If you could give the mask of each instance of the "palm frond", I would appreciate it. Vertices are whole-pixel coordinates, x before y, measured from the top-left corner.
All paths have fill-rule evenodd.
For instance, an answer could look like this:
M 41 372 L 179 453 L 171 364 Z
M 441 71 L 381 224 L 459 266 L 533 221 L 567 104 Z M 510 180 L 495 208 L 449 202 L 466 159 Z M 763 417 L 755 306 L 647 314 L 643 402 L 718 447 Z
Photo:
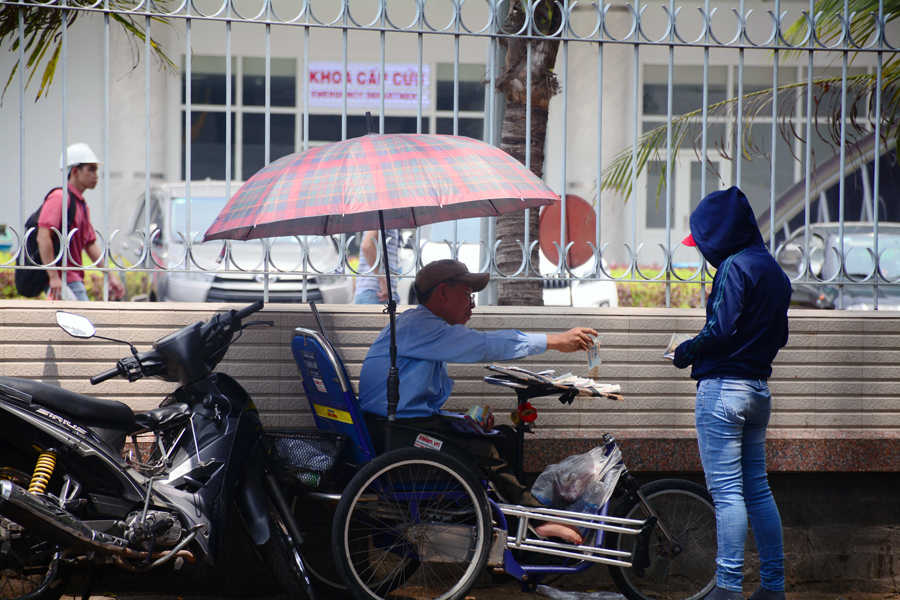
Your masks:
M 854 41 L 861 45 L 875 33 L 876 27 L 872 14 L 879 15 L 879 0 L 850 0 L 848 7 L 848 15 L 852 15 L 850 30 Z M 838 17 L 844 15 L 844 0 L 818 0 L 815 5 L 815 13 L 821 15 L 816 33 L 820 41 L 827 43 L 833 41 L 841 34 L 843 27 Z M 806 19 L 800 18 L 785 33 L 785 38 L 791 45 L 797 45 L 807 36 L 808 24 Z M 900 17 L 900 0 L 884 0 L 884 13 L 888 23 Z M 803 51 L 785 51 L 782 56 L 785 61 L 795 57 Z M 897 57 L 888 52 L 887 62 L 897 61 Z
M 29 73 L 25 84 L 26 90 L 50 49 L 50 59 L 45 63 L 36 100 L 48 94 L 54 77 L 61 53 L 61 30 L 63 26 L 71 27 L 80 14 L 77 10 L 67 11 L 64 24 L 61 10 L 54 7 L 40 6 L 16 6 L 5 4 L 0 7 L 0 46 L 9 41 L 11 51 L 17 52 L 20 46 L 19 25 L 19 15 L 21 10 L 23 18 L 22 36 L 25 41 L 24 51 L 26 58 L 25 70 Z M 128 37 L 145 42 L 145 29 L 131 18 L 117 13 L 109 13 L 112 19 L 123 27 Z M 166 55 L 159 44 L 151 38 L 151 47 L 164 69 L 170 68 L 176 73 L 177 67 Z M 16 60 L 0 96 L 1 103 L 13 80 L 15 74 L 22 65 Z M 164 17 L 152 17 L 153 21 L 169 25 L 169 20 Z M 68 5 L 88 4 L 90 0 L 75 0 Z M 118 4 L 135 5 L 134 0 L 121 0 Z
M 632 182 L 638 178 L 652 159 L 664 163 L 666 150 L 675 157 L 686 140 L 690 141 L 698 158 L 701 158 L 701 142 L 704 125 L 707 127 L 707 138 L 720 141 L 711 148 L 726 160 L 734 160 L 728 152 L 728 138 L 731 125 L 737 118 L 738 99 L 734 98 L 708 106 L 708 121 L 703 122 L 703 108 L 678 117 L 672 121 L 672 149 L 666 149 L 667 125 L 663 124 L 644 134 L 636 142 L 636 153 L 631 147 L 619 152 L 602 172 L 600 189 L 618 191 L 627 199 L 632 191 Z M 843 80 L 839 77 L 813 79 L 814 112 L 807 122 L 814 123 L 813 131 L 796 130 L 795 102 L 780 102 L 778 119 L 780 135 L 786 140 L 797 139 L 808 143 L 808 136 L 815 134 L 838 152 L 841 139 L 841 96 L 827 93 L 840 88 Z M 851 144 L 874 128 L 874 105 L 876 77 L 872 74 L 848 77 L 848 106 L 854 107 L 848 114 L 844 132 L 846 144 Z M 758 118 L 772 115 L 773 93 L 771 89 L 746 94 L 743 98 L 741 119 L 744 133 L 737 150 L 747 161 L 759 157 L 769 158 L 767 149 L 753 139 L 751 126 Z M 900 111 L 900 77 L 896 68 L 889 73 L 883 73 L 882 92 L 882 119 L 892 121 Z M 804 81 L 784 85 L 777 88 L 779 99 L 804 92 L 809 83 Z M 885 127 L 884 135 L 898 136 L 897 128 Z M 657 193 L 657 199 L 662 188 L 662 180 Z M 819 125 L 823 118 L 828 123 Z

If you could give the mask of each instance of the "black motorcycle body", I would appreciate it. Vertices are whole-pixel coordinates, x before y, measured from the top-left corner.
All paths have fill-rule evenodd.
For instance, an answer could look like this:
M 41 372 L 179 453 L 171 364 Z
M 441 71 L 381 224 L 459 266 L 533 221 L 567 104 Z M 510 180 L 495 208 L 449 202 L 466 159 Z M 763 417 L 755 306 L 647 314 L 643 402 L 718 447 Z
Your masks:
M 263 307 L 261 303 L 188 326 L 154 343 L 152 350 L 120 359 L 115 369 L 90 379 L 94 384 L 119 375 L 131 381 L 147 376 L 182 383 L 157 409 L 136 414 L 124 403 L 80 395 L 48 384 L 0 376 L 0 598 L 58 599 L 73 568 L 85 563 L 111 564 L 137 573 L 169 565 L 180 569 L 185 561 L 217 565 L 228 509 L 235 507 L 253 543 L 259 546 L 291 600 L 306 598 L 311 592 L 299 550 L 302 541 L 260 441 L 263 426 L 251 397 L 231 376 L 212 372 L 239 331 L 253 323 L 241 324 L 241 320 Z M 138 436 L 151 439 L 150 447 L 138 443 Z M 129 457 L 122 456 L 130 439 Z

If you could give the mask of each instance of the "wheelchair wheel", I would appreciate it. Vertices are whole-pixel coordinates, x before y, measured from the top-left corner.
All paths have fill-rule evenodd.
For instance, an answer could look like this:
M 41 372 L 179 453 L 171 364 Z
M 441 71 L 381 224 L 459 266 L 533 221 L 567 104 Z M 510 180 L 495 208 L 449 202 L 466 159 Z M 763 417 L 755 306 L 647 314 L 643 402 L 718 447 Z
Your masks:
M 675 598 L 686 600 L 698 600 L 706 596 L 715 586 L 717 545 L 715 512 L 712 499 L 704 487 L 689 481 L 674 479 L 654 481 L 640 488 L 664 527 L 675 539 L 675 549 L 657 524 L 649 540 L 649 564 L 641 578 L 630 568 L 609 566 L 610 575 L 619 589 L 629 600 L 663 600 Z M 619 505 L 616 516 L 642 520 L 648 517 L 638 499 Z M 621 536 L 611 532 L 606 543 L 607 548 L 632 552 L 635 536 Z
M 382 455 L 369 463 L 351 480 L 337 507 L 333 531 L 334 556 L 339 571 L 351 592 L 362 600 L 378 599 L 393 596 L 451 600 L 464 597 L 485 568 L 492 542 L 493 528 L 486 493 L 482 484 L 457 460 L 438 451 L 413 448 L 401 448 Z

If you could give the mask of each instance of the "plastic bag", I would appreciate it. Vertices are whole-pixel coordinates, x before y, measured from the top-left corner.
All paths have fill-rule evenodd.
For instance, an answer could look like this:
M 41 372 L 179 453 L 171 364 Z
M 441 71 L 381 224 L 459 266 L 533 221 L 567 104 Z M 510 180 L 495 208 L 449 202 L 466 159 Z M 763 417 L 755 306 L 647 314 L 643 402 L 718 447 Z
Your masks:
M 604 591 L 585 592 L 560 590 L 544 585 L 537 585 L 537 592 L 554 600 L 626 600 L 625 596 L 619 593 Z
M 597 447 L 586 453 L 568 457 L 560 463 L 549 465 L 538 477 L 530 492 L 541 503 L 556 509 L 592 514 L 597 514 L 610 497 L 624 468 L 619 448 L 615 447 L 608 455 L 605 447 Z

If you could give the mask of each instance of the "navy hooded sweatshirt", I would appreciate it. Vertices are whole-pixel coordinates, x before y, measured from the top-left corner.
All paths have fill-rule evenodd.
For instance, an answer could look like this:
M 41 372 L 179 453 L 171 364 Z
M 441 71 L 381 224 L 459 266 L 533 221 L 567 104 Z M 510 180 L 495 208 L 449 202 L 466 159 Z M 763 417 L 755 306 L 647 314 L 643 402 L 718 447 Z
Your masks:
M 673 363 L 678 369 L 693 365 L 691 377 L 696 380 L 716 378 L 749 379 L 767 379 L 771 374 L 771 364 L 779 350 L 788 340 L 787 310 L 790 302 L 791 288 L 789 279 L 765 247 L 752 210 L 744 194 L 735 186 L 727 190 L 714 192 L 703 199 L 690 217 L 691 234 L 699 250 L 708 262 L 717 269 L 706 308 L 707 318 L 705 326 L 697 336 L 677 347 Z

